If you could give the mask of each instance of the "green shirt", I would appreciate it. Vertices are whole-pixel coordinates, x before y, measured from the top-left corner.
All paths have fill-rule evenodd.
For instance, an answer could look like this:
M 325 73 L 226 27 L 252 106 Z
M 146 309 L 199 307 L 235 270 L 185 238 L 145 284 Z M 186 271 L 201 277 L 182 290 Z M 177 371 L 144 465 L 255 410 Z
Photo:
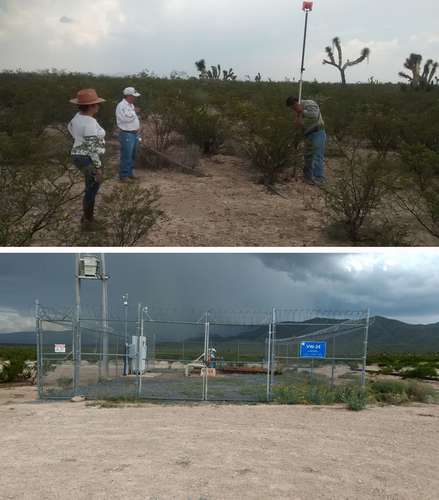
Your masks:
M 304 107 L 303 115 L 304 131 L 305 135 L 317 128 L 324 128 L 324 121 L 320 109 L 318 105 L 315 101 L 311 100 L 303 100 L 302 104 Z

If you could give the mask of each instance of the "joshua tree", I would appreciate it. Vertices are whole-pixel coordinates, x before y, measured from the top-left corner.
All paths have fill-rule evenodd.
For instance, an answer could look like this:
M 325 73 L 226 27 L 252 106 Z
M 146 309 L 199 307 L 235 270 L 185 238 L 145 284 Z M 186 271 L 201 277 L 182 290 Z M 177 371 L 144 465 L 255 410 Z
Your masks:
M 346 72 L 347 68 L 359 64 L 369 57 L 370 53 L 370 48 L 362 48 L 361 54 L 359 58 L 353 61 L 348 60 L 343 64 L 343 56 L 340 39 L 336 36 L 333 40 L 333 47 L 329 46 L 325 49 L 329 59 L 324 59 L 322 64 L 328 64 L 338 69 L 341 75 L 342 84 L 346 84 Z M 335 45 L 338 56 L 338 61 L 336 62 L 333 49 Z
M 439 64 L 431 59 L 427 60 L 421 74 L 422 60 L 422 55 L 413 53 L 405 60 L 404 67 L 410 71 L 411 75 L 404 72 L 399 72 L 399 76 L 408 80 L 413 88 L 429 88 L 434 85 L 434 78 Z
M 195 64 L 200 75 L 199 74 L 200 79 L 218 80 L 222 79 L 223 80 L 236 80 L 237 78 L 232 68 L 228 70 L 222 70 L 220 65 L 215 66 L 211 66 L 211 69 L 207 70 L 205 60 L 201 59 L 200 61 L 195 62 Z

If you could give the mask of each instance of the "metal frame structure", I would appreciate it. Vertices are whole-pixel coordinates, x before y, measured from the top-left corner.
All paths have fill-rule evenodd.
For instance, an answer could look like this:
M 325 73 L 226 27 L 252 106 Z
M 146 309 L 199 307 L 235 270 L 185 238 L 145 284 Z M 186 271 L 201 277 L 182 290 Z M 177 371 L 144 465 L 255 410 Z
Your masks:
M 123 299 L 124 315 L 120 318 L 108 318 L 103 326 L 100 314 L 91 313 L 82 308 L 70 308 L 63 311 L 47 309 L 36 302 L 35 312 L 37 341 L 38 388 L 40 399 L 69 398 L 87 391 L 87 383 L 82 377 L 83 363 L 93 359 L 97 379 L 93 382 L 93 394 L 99 394 L 101 389 L 107 390 L 107 395 L 118 390 L 141 399 L 181 399 L 206 401 L 219 400 L 273 401 L 273 390 L 284 379 L 276 373 L 281 368 L 288 370 L 309 369 L 312 377 L 314 369 L 314 361 L 308 362 L 300 357 L 298 353 L 290 352 L 302 340 L 325 339 L 330 345 L 330 355 L 324 359 L 324 363 L 332 368 L 330 383 L 334 386 L 337 363 L 357 363 L 361 365 L 359 372 L 359 383 L 364 386 L 366 382 L 366 364 L 370 318 L 369 311 L 349 312 L 284 310 L 273 308 L 271 312 L 225 311 L 210 310 L 198 316 L 199 320 L 175 319 L 175 313 L 171 312 L 166 316 L 156 309 L 139 304 L 135 321 L 128 318 L 128 299 L 126 294 Z M 214 393 L 221 394 L 223 379 L 208 378 L 208 353 L 216 341 L 215 331 L 219 329 L 229 334 L 233 331 L 243 331 L 257 327 L 260 332 L 257 360 L 248 361 L 249 356 L 245 349 L 240 352 L 239 345 L 246 345 L 245 339 L 238 341 L 237 362 L 226 361 L 238 369 L 260 366 L 265 375 L 259 376 L 258 381 L 264 380 L 263 396 L 251 390 L 252 379 L 249 375 L 247 399 L 240 399 L 239 390 L 236 395 L 227 392 L 223 399 Z M 155 374 L 170 379 L 172 360 L 156 354 L 156 348 L 160 343 L 160 338 L 156 338 L 155 330 L 161 327 L 175 329 L 194 329 L 199 332 L 197 346 L 204 351 L 200 357 L 206 369 L 201 371 L 199 379 L 192 379 L 191 383 L 200 389 L 187 396 L 184 391 L 176 397 L 148 392 L 155 379 L 147 377 Z M 72 370 L 73 380 L 64 393 L 45 391 L 47 364 L 56 367 L 63 366 L 67 371 Z M 71 350 L 63 356 L 54 355 L 51 350 L 56 334 L 55 327 L 63 328 L 62 335 L 71 335 Z M 137 342 L 135 374 L 127 375 L 127 341 L 129 329 L 133 332 Z M 341 338 L 354 338 L 357 351 L 354 355 L 337 355 Z M 181 365 L 187 362 L 183 337 L 183 355 L 173 362 L 179 365 L 178 377 L 182 378 L 180 388 L 185 382 Z M 146 359 L 140 358 L 144 341 L 148 347 Z M 233 380 L 239 388 L 240 378 L 237 374 Z M 147 374 L 141 369 L 145 360 Z M 156 368 L 165 363 L 169 368 Z M 234 342 L 232 335 L 226 342 Z M 286 345 L 286 355 L 281 351 Z

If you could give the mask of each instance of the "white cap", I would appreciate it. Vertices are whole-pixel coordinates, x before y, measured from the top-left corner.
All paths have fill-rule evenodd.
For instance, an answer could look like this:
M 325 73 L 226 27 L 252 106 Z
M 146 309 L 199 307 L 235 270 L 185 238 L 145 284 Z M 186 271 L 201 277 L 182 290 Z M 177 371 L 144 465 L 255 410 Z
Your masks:
M 141 94 L 137 92 L 135 88 L 133 87 L 128 87 L 124 89 L 123 94 L 125 96 L 130 96 L 139 97 Z

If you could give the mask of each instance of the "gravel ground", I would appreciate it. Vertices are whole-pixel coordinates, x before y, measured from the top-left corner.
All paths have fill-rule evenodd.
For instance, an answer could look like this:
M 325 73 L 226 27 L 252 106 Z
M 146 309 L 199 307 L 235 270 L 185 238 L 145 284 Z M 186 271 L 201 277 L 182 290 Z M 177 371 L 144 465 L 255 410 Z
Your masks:
M 273 406 L 261 405 L 143 405 L 139 407 L 102 408 L 82 403 L 38 403 L 33 387 L 0 389 L 0 460 L 3 466 L 0 495 L 2 499 L 44 499 L 48 498 L 103 499 L 107 498 L 208 500 L 249 499 L 437 499 L 439 488 L 437 465 L 439 461 L 439 406 L 375 407 L 359 413 L 350 412 L 340 407 Z

